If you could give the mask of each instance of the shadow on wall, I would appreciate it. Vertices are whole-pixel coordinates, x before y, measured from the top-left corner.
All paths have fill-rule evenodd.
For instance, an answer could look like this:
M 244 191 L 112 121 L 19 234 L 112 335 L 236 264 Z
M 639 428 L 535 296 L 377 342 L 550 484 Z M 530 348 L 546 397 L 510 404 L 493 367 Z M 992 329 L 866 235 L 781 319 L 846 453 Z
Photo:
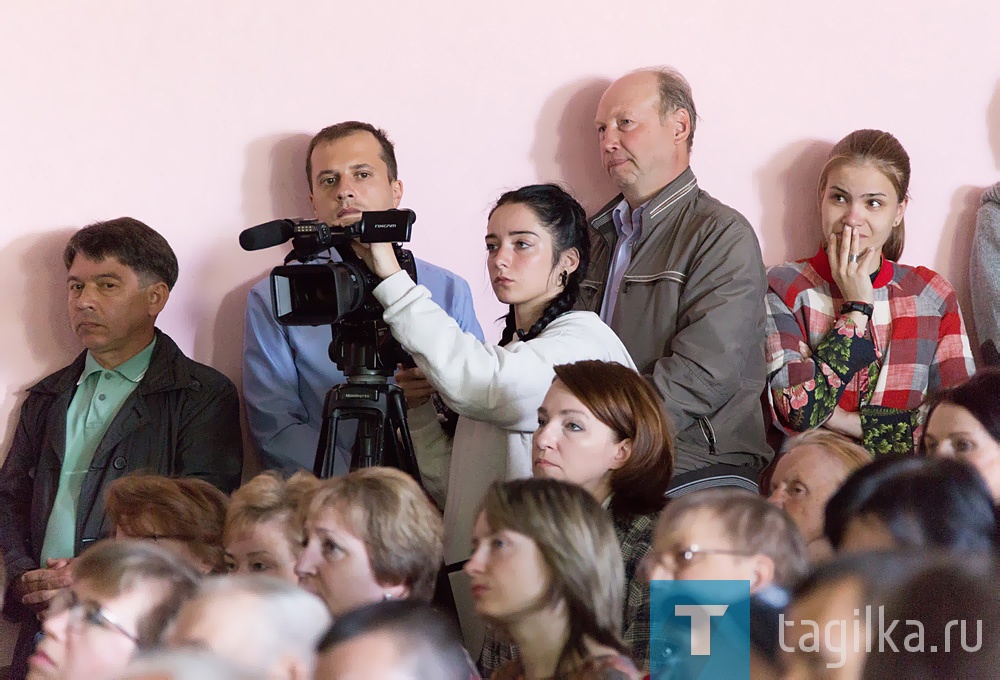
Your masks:
M 251 142 L 246 151 L 246 165 L 242 183 L 243 193 L 243 214 L 247 227 L 270 219 L 286 217 L 311 217 L 313 213 L 309 198 L 309 189 L 305 174 L 306 153 L 312 136 L 304 133 L 291 133 L 265 137 Z
M 313 216 L 305 174 L 306 153 L 311 136 L 303 133 L 291 133 L 265 137 L 252 141 L 247 148 L 244 174 L 242 179 L 243 199 L 242 214 L 237 225 L 230 224 L 216 233 L 230 234 L 215 252 L 233 253 L 233 257 L 242 258 L 238 271 L 254 270 L 263 267 L 259 274 L 243 281 L 223 294 L 212 328 L 210 365 L 233 378 L 237 385 L 241 384 L 244 317 L 248 291 L 260 280 L 269 274 L 271 267 L 280 265 L 288 247 L 275 247 L 255 253 L 247 253 L 237 248 L 236 235 L 245 228 L 276 218 Z M 244 480 L 259 472 L 255 448 L 247 437 L 245 409 L 241 415 L 245 449 Z M 211 284 L 211 280 L 218 275 L 217 263 L 208 261 L 198 276 L 199 282 Z M 232 284 L 222 283 L 224 289 Z
M 996 170 L 1000 170 L 1000 79 L 998 79 L 989 105 L 986 114 L 986 120 L 989 142 L 994 158 Z
M 764 263 L 768 266 L 809 257 L 814 254 L 823 240 L 817 204 L 817 181 L 834 144 L 818 140 L 804 140 L 789 145 L 771 158 L 755 175 L 754 181 L 759 191 L 762 205 L 760 229 Z
M 956 292 L 977 366 L 981 361 L 971 299 L 971 290 L 969 284 L 969 266 L 975 229 L 977 211 L 980 205 L 983 188 L 967 185 L 959 188 L 953 195 L 948 216 L 941 230 L 940 244 L 951 244 L 944 250 L 949 251 L 946 260 L 941 247 L 937 249 L 937 255 L 934 265 L 935 271 L 950 273 L 947 277 Z
M 66 306 L 65 282 L 66 272 L 62 259 L 63 249 L 76 228 L 59 228 L 52 231 L 23 237 L 13 241 L 4 248 L 0 256 L 4 262 L 18 261 L 19 267 L 4 268 L 0 274 L 0 285 L 6 293 L 0 300 L 0 318 L 18 321 L 7 324 L 1 337 L 7 346 L 28 347 L 34 362 L 43 367 L 39 375 L 31 377 L 27 383 L 20 385 L 6 385 L 2 407 L 11 414 L 4 430 L 4 448 L 0 453 L 0 461 L 6 454 L 21 410 L 14 405 L 23 398 L 23 390 L 43 377 L 68 364 L 82 349 L 69 323 Z M 0 373 L 10 375 L 17 372 L 17 367 L 13 366 L 17 353 L 0 353 Z
M 536 136 L 531 152 L 531 158 L 541 181 L 562 181 L 591 215 L 619 192 L 601 166 L 596 132 L 594 128 L 594 118 L 599 101 L 603 93 L 611 83 L 609 79 L 589 78 L 572 82 L 556 90 L 542 105 L 536 126 Z
M 976 217 L 985 188 L 966 185 L 959 188 L 953 195 L 949 215 L 942 230 L 939 243 L 950 244 L 947 260 L 941 255 L 942 249 L 938 249 L 939 256 L 934 265 L 938 271 L 950 272 L 950 282 L 956 291 L 962 311 L 977 367 L 981 365 L 982 360 L 971 300 L 971 290 L 969 276 L 969 265 L 976 226 Z M 987 141 L 993 154 L 996 168 L 1000 171 L 1000 80 L 998 80 L 986 112 Z

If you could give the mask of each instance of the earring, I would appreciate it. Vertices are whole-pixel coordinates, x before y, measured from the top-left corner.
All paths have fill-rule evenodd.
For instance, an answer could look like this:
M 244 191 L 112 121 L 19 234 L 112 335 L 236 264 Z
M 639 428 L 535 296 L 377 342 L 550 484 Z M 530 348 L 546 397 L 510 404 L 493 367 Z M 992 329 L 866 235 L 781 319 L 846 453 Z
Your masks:
M 392 593 L 386 592 L 383 595 L 383 601 L 389 601 L 393 599 Z
M 565 288 L 567 284 L 568 278 L 568 272 L 564 270 L 560 275 L 560 285 Z

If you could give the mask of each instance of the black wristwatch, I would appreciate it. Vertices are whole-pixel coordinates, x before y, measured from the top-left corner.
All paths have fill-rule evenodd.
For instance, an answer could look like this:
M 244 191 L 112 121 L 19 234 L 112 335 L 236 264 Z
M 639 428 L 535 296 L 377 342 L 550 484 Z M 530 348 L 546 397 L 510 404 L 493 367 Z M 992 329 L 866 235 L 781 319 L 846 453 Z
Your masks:
M 843 315 L 856 311 L 861 313 L 871 319 L 875 307 L 871 304 L 855 301 L 847 301 L 842 306 L 840 312 Z

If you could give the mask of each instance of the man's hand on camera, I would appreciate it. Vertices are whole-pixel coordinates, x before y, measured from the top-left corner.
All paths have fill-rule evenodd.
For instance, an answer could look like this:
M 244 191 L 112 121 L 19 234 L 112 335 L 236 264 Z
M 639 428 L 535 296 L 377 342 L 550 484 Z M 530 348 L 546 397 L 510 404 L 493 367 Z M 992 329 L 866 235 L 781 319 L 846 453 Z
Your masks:
M 381 279 L 385 279 L 401 270 L 391 243 L 377 243 L 367 244 L 354 240 L 351 244 L 354 251 L 365 263 L 372 272 Z
M 408 408 L 412 409 L 427 402 L 436 389 L 429 382 L 420 368 L 405 368 L 399 367 L 394 376 L 398 385 L 402 389 Z

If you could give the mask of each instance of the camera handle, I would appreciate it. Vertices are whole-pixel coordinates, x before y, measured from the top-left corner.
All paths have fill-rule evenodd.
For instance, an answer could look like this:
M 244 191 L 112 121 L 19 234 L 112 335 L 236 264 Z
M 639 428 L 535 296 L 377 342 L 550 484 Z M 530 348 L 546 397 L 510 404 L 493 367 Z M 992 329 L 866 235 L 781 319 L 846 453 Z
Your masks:
M 313 472 L 320 479 L 332 477 L 339 431 L 353 421 L 356 427 L 351 453 L 350 470 L 366 467 L 387 465 L 401 469 L 420 483 L 420 475 L 406 416 L 406 405 L 402 390 L 397 385 L 388 383 L 385 377 L 377 375 L 357 375 L 348 377 L 348 382 L 334 387 L 327 394 L 324 407 L 324 417 Z

